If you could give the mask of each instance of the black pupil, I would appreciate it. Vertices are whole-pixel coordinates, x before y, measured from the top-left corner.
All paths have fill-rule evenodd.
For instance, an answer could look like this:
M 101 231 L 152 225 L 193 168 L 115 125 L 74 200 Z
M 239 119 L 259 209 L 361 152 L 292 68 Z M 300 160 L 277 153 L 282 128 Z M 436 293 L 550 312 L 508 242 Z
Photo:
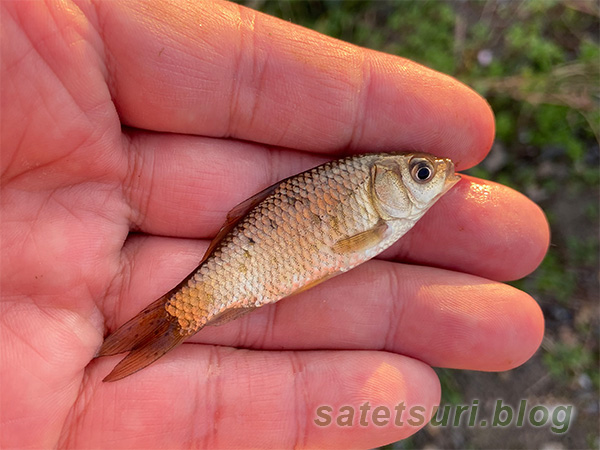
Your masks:
M 430 169 L 427 167 L 423 167 L 419 168 L 416 174 L 418 179 L 422 181 L 427 180 L 429 177 L 431 173 Z

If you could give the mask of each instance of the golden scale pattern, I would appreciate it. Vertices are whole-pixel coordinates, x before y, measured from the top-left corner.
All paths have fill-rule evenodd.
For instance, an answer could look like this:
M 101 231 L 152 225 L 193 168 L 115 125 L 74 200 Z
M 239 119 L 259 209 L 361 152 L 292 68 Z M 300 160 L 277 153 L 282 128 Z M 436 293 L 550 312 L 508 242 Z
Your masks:
M 369 197 L 370 164 L 366 162 L 363 154 L 362 160 L 352 157 L 329 163 L 282 182 L 275 191 L 240 221 L 183 287 L 170 298 L 166 306 L 167 312 L 176 317 L 183 331 L 192 334 L 226 308 L 246 308 L 274 302 L 295 292 L 301 287 L 336 272 L 346 271 L 368 259 L 365 254 L 337 254 L 331 248 L 335 242 L 373 227 L 380 220 Z M 373 162 L 378 158 L 373 154 Z

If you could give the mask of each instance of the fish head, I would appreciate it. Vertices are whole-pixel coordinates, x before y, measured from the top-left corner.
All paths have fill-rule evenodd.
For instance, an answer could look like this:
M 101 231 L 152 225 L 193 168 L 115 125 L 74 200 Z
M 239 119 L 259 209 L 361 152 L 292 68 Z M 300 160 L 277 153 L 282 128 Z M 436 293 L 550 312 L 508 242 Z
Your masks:
M 406 219 L 417 220 L 444 194 L 461 179 L 455 172 L 454 164 L 449 158 L 440 158 L 424 153 L 412 153 L 408 154 L 396 154 L 385 157 L 375 163 L 372 170 L 372 199 L 383 220 Z

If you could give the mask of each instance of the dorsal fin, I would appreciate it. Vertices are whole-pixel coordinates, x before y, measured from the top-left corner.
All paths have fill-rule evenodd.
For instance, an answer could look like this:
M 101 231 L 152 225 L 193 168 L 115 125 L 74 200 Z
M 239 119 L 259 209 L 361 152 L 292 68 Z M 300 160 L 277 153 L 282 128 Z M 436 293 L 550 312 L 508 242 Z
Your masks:
M 237 205 L 227 214 L 225 222 L 217 234 L 213 239 L 210 244 L 200 262 L 201 264 L 210 256 L 217 246 L 222 240 L 237 224 L 247 213 L 270 195 L 275 191 L 277 187 L 288 179 L 285 179 L 272 185 Z

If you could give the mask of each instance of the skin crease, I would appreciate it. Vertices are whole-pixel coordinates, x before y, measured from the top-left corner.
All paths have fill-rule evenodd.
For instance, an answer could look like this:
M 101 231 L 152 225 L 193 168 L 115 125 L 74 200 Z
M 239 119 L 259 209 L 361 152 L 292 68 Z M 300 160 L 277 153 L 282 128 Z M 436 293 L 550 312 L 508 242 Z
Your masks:
M 453 79 L 403 59 L 362 49 L 232 4 L 201 2 L 16 2 L 2 2 L 1 171 L 0 388 L 0 442 L 3 448 L 79 447 L 90 448 L 291 447 L 370 448 L 406 437 L 421 426 L 316 427 L 313 422 L 318 405 L 398 405 L 431 407 L 439 402 L 440 385 L 430 365 L 475 370 L 507 370 L 525 362 L 541 344 L 544 318 L 533 298 L 498 281 L 523 277 L 540 263 L 549 242 L 548 226 L 539 208 L 518 193 L 493 183 L 465 177 L 396 245 L 376 260 L 304 293 L 221 327 L 205 329 L 184 345 L 140 373 L 116 383 L 100 383 L 120 357 L 92 359 L 104 336 L 181 280 L 195 265 L 231 207 L 269 184 L 344 153 L 393 150 L 422 151 L 453 159 L 462 170 L 484 159 L 493 139 L 493 118 L 488 106 L 477 94 Z

